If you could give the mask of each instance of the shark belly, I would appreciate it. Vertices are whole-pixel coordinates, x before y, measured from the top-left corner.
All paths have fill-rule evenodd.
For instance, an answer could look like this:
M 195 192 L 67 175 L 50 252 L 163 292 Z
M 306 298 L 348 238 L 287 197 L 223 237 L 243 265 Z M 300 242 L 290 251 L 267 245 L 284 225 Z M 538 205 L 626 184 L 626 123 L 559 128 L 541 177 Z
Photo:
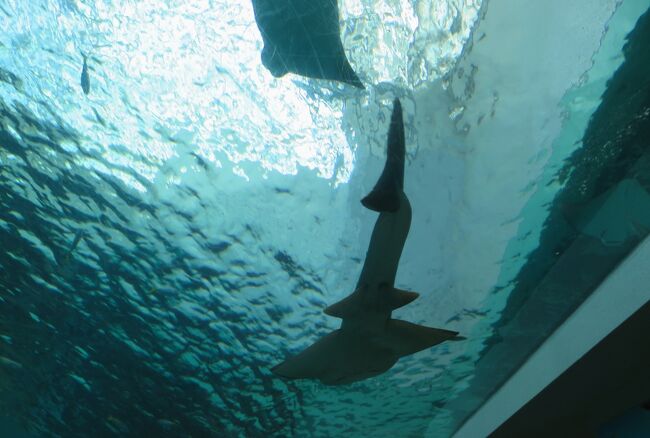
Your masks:
M 389 304 L 401 255 L 410 227 L 412 211 L 408 198 L 404 193 L 400 191 L 399 200 L 399 208 L 394 212 L 384 212 L 380 213 L 372 233 L 363 268 L 358 281 L 355 294 L 358 298 L 353 306 L 357 308 L 350 317 L 343 318 L 341 330 L 345 332 L 361 336 L 371 337 L 383 333 L 386 323 L 390 318 L 393 307 Z
M 307 378 L 318 379 L 325 384 L 330 385 L 346 384 L 361 380 L 381 374 L 391 368 L 399 358 L 391 349 L 374 342 L 368 342 L 367 337 L 359 333 L 355 334 L 341 330 L 337 330 L 322 338 L 305 350 L 274 368 L 272 372 L 290 378 Z M 322 359 L 327 356 L 327 360 Z
M 364 287 L 379 291 L 382 285 L 394 286 L 395 279 L 400 258 L 410 227 L 412 211 L 409 201 L 403 191 L 399 196 L 400 206 L 396 212 L 381 212 L 372 233 L 371 239 L 362 271 L 357 284 L 357 288 Z

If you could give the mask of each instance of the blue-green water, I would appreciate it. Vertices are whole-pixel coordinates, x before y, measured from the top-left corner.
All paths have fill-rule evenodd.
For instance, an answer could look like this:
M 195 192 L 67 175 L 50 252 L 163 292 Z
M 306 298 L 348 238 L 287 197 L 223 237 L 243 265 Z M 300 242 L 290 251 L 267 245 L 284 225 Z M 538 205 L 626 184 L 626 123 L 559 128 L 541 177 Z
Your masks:
M 0 176 L 0 411 L 35 436 L 446 436 L 450 436 L 648 232 L 650 71 L 645 54 L 649 32 L 646 0 L 550 1 L 533 5 L 517 1 L 340 1 L 341 34 L 346 53 L 366 90 L 291 75 L 274 79 L 259 62 L 262 45 L 250 2 L 8 0 L 0 8 Z M 383 164 L 390 101 L 397 95 L 403 100 L 407 141 L 406 190 L 413 206 L 413 223 L 398 273 L 397 286 L 420 292 L 419 301 L 395 313 L 412 322 L 461 331 L 467 341 L 444 344 L 406 358 L 382 376 L 334 389 L 314 382 L 278 380 L 269 369 L 337 326 L 322 310 L 353 291 L 375 217 L 358 203 L 372 186 Z M 88 55 L 90 92 L 85 94 L 80 83 L 83 53 Z

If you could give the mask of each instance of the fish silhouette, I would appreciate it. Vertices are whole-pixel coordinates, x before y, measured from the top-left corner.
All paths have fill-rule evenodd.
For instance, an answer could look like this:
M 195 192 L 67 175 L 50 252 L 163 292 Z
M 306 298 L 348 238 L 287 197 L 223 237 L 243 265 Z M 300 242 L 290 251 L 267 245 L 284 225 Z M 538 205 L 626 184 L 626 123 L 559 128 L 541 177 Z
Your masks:
M 333 80 L 350 84 L 359 88 L 365 88 L 350 65 L 344 51 L 340 36 L 339 12 L 337 0 L 253 0 L 255 18 L 264 42 L 264 46 L 261 56 L 263 65 L 276 77 L 281 77 L 288 73 L 292 73 L 311 78 Z
M 82 52 L 83 62 L 82 70 L 80 79 L 80 83 L 83 91 L 87 96 L 90 91 L 90 80 L 88 67 L 87 62 L 87 55 Z
M 392 311 L 415 300 L 420 294 L 395 288 L 394 283 L 403 247 L 409 231 L 412 212 L 409 201 L 403 189 L 405 142 L 401 104 L 395 98 L 389 131 L 386 165 L 374 189 L 362 201 L 365 206 L 380 213 L 373 231 L 363 268 L 354 292 L 342 300 L 326 308 L 324 313 L 342 319 L 341 327 L 325 336 L 297 355 L 289 358 L 272 369 L 275 374 L 290 379 L 319 379 L 322 383 L 330 385 L 345 384 L 375 376 L 389 370 L 400 357 L 407 356 L 445 341 L 463 339 L 456 331 L 427 327 L 391 318 Z

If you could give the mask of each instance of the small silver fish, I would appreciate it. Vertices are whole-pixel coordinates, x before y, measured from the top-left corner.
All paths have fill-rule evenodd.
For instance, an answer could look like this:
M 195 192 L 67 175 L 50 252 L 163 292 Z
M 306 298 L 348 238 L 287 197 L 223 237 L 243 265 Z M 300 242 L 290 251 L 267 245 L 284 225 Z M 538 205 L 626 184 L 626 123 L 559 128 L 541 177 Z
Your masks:
M 82 51 L 83 61 L 83 65 L 82 69 L 80 82 L 82 89 L 86 95 L 88 95 L 90 90 L 90 81 L 88 68 L 87 63 L 87 55 L 85 55 Z
M 3 356 L 0 356 L 0 365 L 1 365 L 14 370 L 21 369 L 23 366 L 19 363 Z
M 72 243 L 62 258 L 62 262 L 58 264 L 61 268 L 70 262 L 71 256 L 73 252 L 76 248 L 80 241 L 84 236 L 84 231 L 79 229 L 76 233 Z

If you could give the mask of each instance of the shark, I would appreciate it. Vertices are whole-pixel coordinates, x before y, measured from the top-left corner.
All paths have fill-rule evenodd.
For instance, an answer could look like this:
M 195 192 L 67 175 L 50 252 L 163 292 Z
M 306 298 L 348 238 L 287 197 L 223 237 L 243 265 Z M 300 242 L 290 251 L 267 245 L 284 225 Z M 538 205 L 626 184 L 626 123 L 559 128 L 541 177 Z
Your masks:
M 379 213 L 371 237 L 363 267 L 354 291 L 345 298 L 325 309 L 325 314 L 341 319 L 340 328 L 326 335 L 298 354 L 288 358 L 271 369 L 274 374 L 289 379 L 316 379 L 327 385 L 343 385 L 373 377 L 388 371 L 399 359 L 447 341 L 464 339 L 455 331 L 424 326 L 392 318 L 393 311 L 414 301 L 420 295 L 415 292 L 397 289 L 394 284 L 401 255 L 410 228 L 412 213 L 410 202 L 404 191 L 405 140 L 401 102 L 395 98 L 388 135 L 387 156 L 384 168 L 373 190 L 361 201 L 363 206 Z
M 264 43 L 261 55 L 262 63 L 273 76 L 279 78 L 291 72 L 309 78 L 332 80 L 349 84 L 361 89 L 365 88 L 347 59 L 340 36 L 340 30 L 338 0 L 253 0 L 254 15 Z

